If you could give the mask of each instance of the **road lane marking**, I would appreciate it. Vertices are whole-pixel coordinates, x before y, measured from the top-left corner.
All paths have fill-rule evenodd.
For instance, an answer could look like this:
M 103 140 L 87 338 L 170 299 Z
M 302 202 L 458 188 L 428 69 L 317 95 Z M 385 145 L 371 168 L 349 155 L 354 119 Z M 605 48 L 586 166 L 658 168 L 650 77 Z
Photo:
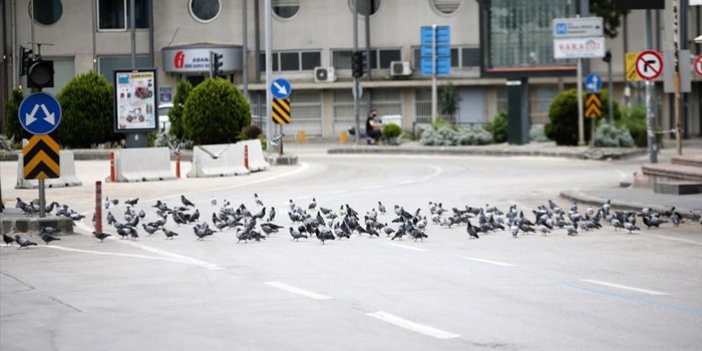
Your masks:
M 702 242 L 698 242 L 698 241 L 684 239 L 671 237 L 660 235 L 645 233 L 641 233 L 641 235 L 651 237 L 667 240 L 682 242 L 697 245 L 702 245 Z
M 387 243 L 387 245 L 402 248 L 416 251 L 423 252 L 427 251 L 428 250 L 413 247 L 411 246 L 401 244 L 391 243 Z
M 112 237 L 109 237 L 105 240 L 113 240 L 122 244 L 135 247 L 164 257 L 174 261 L 199 266 L 211 270 L 224 270 L 224 268 L 213 263 L 208 262 L 185 256 L 181 255 L 161 249 L 159 249 L 131 241 L 118 240 Z M 81 221 L 76 223 L 76 227 L 77 227 L 88 233 L 92 232 L 91 228 Z M 99 251 L 95 251 L 96 253 L 111 254 L 111 253 Z M 147 258 L 151 256 L 143 256 Z
M 517 265 L 513 264 L 497 261 L 483 259 L 471 257 L 463 257 L 464 259 L 478 262 L 496 265 L 506 267 L 513 267 Z
M 120 253 L 100 251 L 80 249 L 66 247 L 62 246 L 54 245 L 38 246 L 44 248 L 53 249 L 70 252 L 86 253 L 90 254 L 110 256 L 114 256 L 134 258 L 152 260 L 158 260 L 170 262 L 181 263 L 190 263 L 185 261 L 164 257 L 150 256 L 135 254 Z
M 264 283 L 269 286 L 273 287 L 292 293 L 304 296 L 313 299 L 320 300 L 324 300 L 331 299 L 331 297 L 326 295 L 321 294 L 299 288 L 285 284 L 280 282 L 273 281 Z
M 670 295 L 667 293 L 644 289 L 628 286 L 612 283 L 594 280 L 586 279 L 581 279 L 581 281 L 590 283 L 598 285 L 606 286 L 620 289 L 638 292 L 651 295 Z
M 377 319 L 387 323 L 392 324 L 401 328 L 416 332 L 439 339 L 451 339 L 460 337 L 461 335 L 441 330 L 436 328 L 410 321 L 383 311 L 380 311 L 372 313 L 367 313 L 366 315 Z

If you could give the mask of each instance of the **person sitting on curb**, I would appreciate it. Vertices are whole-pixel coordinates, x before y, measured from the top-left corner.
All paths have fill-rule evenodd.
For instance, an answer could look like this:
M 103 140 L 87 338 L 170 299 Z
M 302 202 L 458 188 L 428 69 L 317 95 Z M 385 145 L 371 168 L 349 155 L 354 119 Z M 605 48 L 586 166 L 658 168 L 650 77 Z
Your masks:
M 367 118 L 365 127 L 366 131 L 366 135 L 368 139 L 368 144 L 377 144 L 382 134 L 381 132 L 382 122 L 375 120 L 375 118 L 377 115 L 377 111 L 374 109 L 372 109 Z

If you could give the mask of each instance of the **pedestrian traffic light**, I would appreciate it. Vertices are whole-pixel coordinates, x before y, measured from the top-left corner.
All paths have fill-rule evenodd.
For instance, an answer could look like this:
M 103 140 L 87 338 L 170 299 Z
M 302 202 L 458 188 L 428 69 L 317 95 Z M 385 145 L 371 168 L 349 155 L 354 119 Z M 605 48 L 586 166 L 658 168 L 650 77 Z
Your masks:
M 30 66 L 32 62 L 32 50 L 27 48 L 21 47 L 20 48 L 21 59 L 20 62 L 20 76 L 22 76 L 27 75 Z
M 222 54 L 219 54 L 211 51 L 211 57 L 212 59 L 211 64 L 212 76 L 215 77 L 219 76 L 220 72 L 220 68 L 223 64 L 222 60 L 223 56 Z
M 54 74 L 53 61 L 47 60 L 43 60 L 39 58 L 39 59 L 32 61 L 29 67 L 27 75 L 27 86 L 31 88 L 36 88 L 40 90 L 47 87 L 54 87 Z
M 354 78 L 360 78 L 364 75 L 366 66 L 366 62 L 365 52 L 361 51 L 356 51 L 352 53 L 352 74 Z

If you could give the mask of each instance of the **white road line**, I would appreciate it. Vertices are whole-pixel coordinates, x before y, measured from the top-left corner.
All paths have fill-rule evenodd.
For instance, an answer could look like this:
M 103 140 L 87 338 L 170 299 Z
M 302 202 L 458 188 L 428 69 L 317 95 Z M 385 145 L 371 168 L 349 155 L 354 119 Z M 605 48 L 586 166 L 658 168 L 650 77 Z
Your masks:
M 149 246 L 131 241 L 116 240 L 115 238 L 109 237 L 105 240 L 113 240 L 120 243 L 138 248 L 164 257 L 170 259 L 170 261 L 174 261 L 199 266 L 211 270 L 224 270 L 224 268 L 213 263 L 208 262 L 185 256 L 170 252 L 165 250 L 149 247 Z M 88 233 L 92 232 L 91 228 L 82 222 L 77 222 L 76 226 Z M 112 253 L 104 253 L 108 255 Z
M 585 279 L 581 279 L 581 281 L 590 283 L 600 285 L 627 290 L 638 292 L 651 295 L 670 295 L 667 293 L 661 292 L 633 287 L 612 283 L 594 280 Z
M 491 264 L 500 266 L 509 267 L 513 267 L 517 265 L 513 264 L 502 262 L 477 258 L 471 257 L 463 257 L 464 259 L 478 262 Z
M 411 246 L 401 244 L 391 243 L 387 243 L 387 245 L 402 248 L 417 251 L 423 252 L 428 250 L 413 247 Z
M 460 337 L 460 335 L 452 333 L 435 328 L 425 325 L 410 321 L 383 311 L 379 311 L 372 313 L 367 313 L 366 315 L 402 328 L 440 339 L 451 339 Z
M 279 282 L 272 281 L 274 282 L 266 282 L 265 284 L 269 286 L 273 287 L 292 293 L 304 296 L 312 299 L 321 300 L 331 299 L 331 297 L 329 296 L 302 289 L 295 287 Z
M 641 233 L 641 235 L 651 237 L 667 240 L 682 242 L 697 245 L 702 245 L 702 242 L 700 242 L 692 240 L 677 238 L 660 235 L 644 233 Z
M 70 252 L 75 252 L 93 254 L 98 255 L 115 256 L 135 258 L 141 259 L 154 260 L 159 260 L 171 262 L 182 263 L 190 263 L 179 260 L 169 258 L 143 255 L 133 254 L 119 253 L 100 251 L 71 248 L 55 245 L 47 245 L 38 247 L 43 248 L 53 249 Z

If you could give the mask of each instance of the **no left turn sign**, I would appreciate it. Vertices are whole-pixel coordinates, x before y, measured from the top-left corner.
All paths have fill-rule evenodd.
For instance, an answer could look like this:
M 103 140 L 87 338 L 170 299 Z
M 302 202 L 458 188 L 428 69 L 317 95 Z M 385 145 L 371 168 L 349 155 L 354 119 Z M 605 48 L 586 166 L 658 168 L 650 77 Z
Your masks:
M 663 71 L 663 61 L 662 56 L 657 51 L 648 50 L 640 53 L 636 60 L 636 69 L 637 73 L 642 79 L 647 80 L 653 80 L 659 77 Z
M 702 77 L 702 55 L 700 55 L 695 58 L 694 69 L 696 73 L 699 77 Z

